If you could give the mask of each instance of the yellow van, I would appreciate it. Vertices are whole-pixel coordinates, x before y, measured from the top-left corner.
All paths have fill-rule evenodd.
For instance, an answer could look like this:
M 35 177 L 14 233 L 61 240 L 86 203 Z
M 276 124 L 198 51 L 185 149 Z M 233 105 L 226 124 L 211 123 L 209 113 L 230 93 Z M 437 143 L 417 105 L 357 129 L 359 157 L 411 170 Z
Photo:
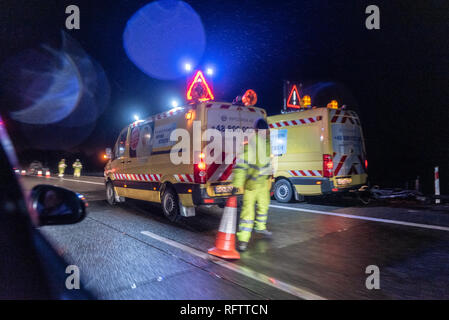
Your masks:
M 122 130 L 118 137 L 113 150 L 106 150 L 110 157 L 104 171 L 107 200 L 112 205 L 130 198 L 160 203 L 166 217 L 173 221 L 177 220 L 180 216 L 190 217 L 195 215 L 195 207 L 203 205 L 224 205 L 232 190 L 232 169 L 235 158 L 230 161 L 222 161 L 230 157 L 224 147 L 221 154 L 203 151 L 210 141 L 203 138 L 207 129 L 216 129 L 220 138 L 224 139 L 226 130 L 245 130 L 254 126 L 255 121 L 261 118 L 266 119 L 266 112 L 262 108 L 241 106 L 227 103 L 209 101 L 180 107 L 131 124 Z M 180 141 L 171 139 L 171 134 L 176 129 L 183 129 L 189 142 L 180 147 Z M 188 158 L 184 163 L 175 164 L 172 159 L 173 155 Z M 206 154 L 215 159 L 206 159 Z M 200 134 L 195 134 L 199 130 Z
M 297 200 L 303 200 L 304 196 L 312 196 L 323 195 L 358 189 L 367 183 L 367 162 L 363 135 L 359 118 L 354 111 L 338 109 L 322 108 L 314 108 L 267 117 L 271 133 L 272 152 L 277 161 L 277 169 L 274 176 L 275 182 L 273 189 L 275 199 L 280 202 L 289 202 L 293 197 Z

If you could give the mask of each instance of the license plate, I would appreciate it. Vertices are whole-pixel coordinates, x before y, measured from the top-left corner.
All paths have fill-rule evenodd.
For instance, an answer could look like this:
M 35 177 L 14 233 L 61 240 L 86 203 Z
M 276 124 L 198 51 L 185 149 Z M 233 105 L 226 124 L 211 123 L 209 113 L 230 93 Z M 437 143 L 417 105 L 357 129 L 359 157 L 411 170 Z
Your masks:
M 233 186 L 225 185 L 227 186 L 216 186 L 215 189 L 215 193 L 218 194 L 227 193 L 231 193 L 233 188 Z
M 352 178 L 337 178 L 337 185 L 347 185 L 352 183 Z

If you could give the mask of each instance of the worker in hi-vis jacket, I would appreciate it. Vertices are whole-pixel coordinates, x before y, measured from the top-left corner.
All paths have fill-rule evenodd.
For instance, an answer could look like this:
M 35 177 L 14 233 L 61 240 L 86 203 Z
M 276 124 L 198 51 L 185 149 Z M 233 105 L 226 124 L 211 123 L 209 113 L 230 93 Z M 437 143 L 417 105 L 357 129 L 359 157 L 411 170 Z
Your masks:
M 268 231 L 266 226 L 270 199 L 270 195 L 272 172 L 270 139 L 267 121 L 263 119 L 258 119 L 254 126 L 254 133 L 244 145 L 244 150 L 239 156 L 236 164 L 233 170 L 233 195 L 242 187 L 244 191 L 243 196 L 243 204 L 240 215 L 239 226 L 239 230 L 237 236 L 239 243 L 238 248 L 241 252 L 246 250 L 253 229 L 257 233 L 270 237 L 272 233 Z M 255 209 L 257 203 L 257 213 Z

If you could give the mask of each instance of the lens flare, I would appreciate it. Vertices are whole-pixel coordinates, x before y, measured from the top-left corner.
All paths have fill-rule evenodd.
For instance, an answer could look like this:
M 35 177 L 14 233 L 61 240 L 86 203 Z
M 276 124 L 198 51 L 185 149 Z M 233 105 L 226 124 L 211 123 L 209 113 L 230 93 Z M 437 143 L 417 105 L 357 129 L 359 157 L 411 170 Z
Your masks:
M 206 46 L 206 39 L 203 25 L 199 16 L 192 7 L 183 1 L 171 0 L 161 0 L 149 3 L 137 11 L 128 21 L 123 36 L 123 45 L 130 60 L 142 71 L 151 77 L 164 80 L 172 80 L 185 76 L 185 72 L 193 70 L 201 59 Z

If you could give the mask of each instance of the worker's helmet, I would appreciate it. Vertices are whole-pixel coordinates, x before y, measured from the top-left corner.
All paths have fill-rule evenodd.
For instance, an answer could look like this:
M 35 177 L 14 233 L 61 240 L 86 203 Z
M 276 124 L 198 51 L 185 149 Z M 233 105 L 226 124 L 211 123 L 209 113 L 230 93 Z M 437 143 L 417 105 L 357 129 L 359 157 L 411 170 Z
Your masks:
M 269 128 L 268 125 L 268 124 L 265 119 L 261 118 L 257 120 L 256 121 L 254 127 L 256 129 L 263 129 L 261 130 L 265 129 L 265 130 Z
M 75 160 L 78 162 L 81 160 L 77 159 Z
M 64 157 L 63 159 L 61 159 L 62 162 L 66 162 L 65 161 Z

